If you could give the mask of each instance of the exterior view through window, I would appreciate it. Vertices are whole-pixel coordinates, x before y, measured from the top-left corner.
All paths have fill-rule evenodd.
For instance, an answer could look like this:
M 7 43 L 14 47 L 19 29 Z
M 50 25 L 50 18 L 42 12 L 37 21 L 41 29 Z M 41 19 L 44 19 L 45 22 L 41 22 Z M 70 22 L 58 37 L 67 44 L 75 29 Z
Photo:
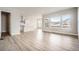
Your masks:
M 63 16 L 62 17 L 62 27 L 65 28 L 70 28 L 71 16 L 69 15 L 65 15 Z
M 69 32 L 71 29 L 71 22 L 72 18 L 70 14 L 66 14 L 68 15 L 65 15 L 53 17 L 49 20 L 49 26 L 52 27 L 60 27 L 62 29 L 67 29 Z
M 60 27 L 61 21 L 61 17 L 59 15 L 58 17 L 54 17 L 50 19 L 50 26 L 53 27 Z

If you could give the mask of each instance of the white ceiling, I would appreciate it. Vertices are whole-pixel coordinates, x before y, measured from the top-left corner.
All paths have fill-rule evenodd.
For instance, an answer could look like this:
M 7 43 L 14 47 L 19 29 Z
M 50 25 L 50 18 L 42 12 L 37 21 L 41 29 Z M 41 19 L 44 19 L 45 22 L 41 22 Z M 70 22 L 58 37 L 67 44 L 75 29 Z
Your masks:
M 48 14 L 49 13 L 58 11 L 70 8 L 72 7 L 5 7 L 1 8 L 0 6 L 0 10 L 1 9 L 13 10 L 17 10 L 21 12 L 19 13 L 25 14 L 27 16 L 39 16 L 40 14 L 40 16 L 44 14 Z
M 26 13 L 26 15 L 40 15 L 47 14 L 52 12 L 56 12 L 57 11 L 67 9 L 71 7 L 16 7 L 18 8 L 14 8 L 16 9 L 22 12 L 22 13 Z

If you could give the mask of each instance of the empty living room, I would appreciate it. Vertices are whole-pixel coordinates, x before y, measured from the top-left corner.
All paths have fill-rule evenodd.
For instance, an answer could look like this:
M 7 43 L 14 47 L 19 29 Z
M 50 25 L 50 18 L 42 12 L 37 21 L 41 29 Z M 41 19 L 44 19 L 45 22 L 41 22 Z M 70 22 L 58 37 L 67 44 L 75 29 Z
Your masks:
M 0 7 L 0 51 L 79 51 L 79 40 L 78 38 L 79 34 L 78 36 L 79 30 L 79 8 L 77 7 Z

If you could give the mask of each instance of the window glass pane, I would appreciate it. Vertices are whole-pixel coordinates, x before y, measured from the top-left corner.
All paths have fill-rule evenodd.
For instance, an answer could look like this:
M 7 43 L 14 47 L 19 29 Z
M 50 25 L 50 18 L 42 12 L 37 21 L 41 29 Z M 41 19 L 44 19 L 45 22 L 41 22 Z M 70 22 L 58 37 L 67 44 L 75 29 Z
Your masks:
M 65 28 L 71 28 L 70 24 L 72 23 L 70 23 L 71 19 L 71 15 L 66 15 L 62 16 L 62 27 Z
M 50 19 L 50 26 L 58 26 L 59 28 L 61 21 L 61 20 L 59 16 L 58 17 L 54 17 Z

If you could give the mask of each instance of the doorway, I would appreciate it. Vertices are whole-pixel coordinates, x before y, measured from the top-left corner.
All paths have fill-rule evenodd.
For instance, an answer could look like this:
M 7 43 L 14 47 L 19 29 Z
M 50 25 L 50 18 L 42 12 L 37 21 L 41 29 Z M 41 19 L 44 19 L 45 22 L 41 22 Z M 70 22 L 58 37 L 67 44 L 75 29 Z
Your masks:
M 11 13 L 7 12 L 2 11 L 1 14 L 1 36 L 3 37 L 9 35 L 10 35 L 10 14 Z

